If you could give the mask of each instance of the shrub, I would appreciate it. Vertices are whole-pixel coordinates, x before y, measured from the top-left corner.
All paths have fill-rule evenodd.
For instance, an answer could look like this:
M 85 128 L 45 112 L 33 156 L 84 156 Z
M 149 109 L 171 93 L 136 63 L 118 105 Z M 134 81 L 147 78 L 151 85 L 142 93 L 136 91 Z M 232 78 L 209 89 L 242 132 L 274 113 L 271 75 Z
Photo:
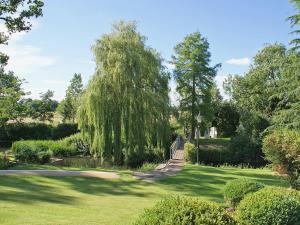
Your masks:
M 138 167 L 138 171 L 143 172 L 145 172 L 153 170 L 159 165 L 154 163 L 149 163 L 148 162 L 144 163 L 139 169 Z
M 155 225 L 184 224 L 188 224 L 223 225 L 232 225 L 236 224 L 232 217 L 226 213 L 223 209 L 214 203 L 211 203 L 197 198 L 185 197 L 175 196 L 177 197 L 169 197 L 157 203 L 153 208 L 147 209 L 145 211 L 134 224 L 139 225 Z
M 224 198 L 227 203 L 228 204 L 232 207 L 235 208 L 238 204 L 245 196 L 246 194 L 250 193 L 255 192 L 264 187 L 264 185 L 262 184 L 246 178 L 239 178 L 241 179 L 237 179 L 227 182 L 224 189 Z
M 145 157 L 144 155 L 137 152 L 137 146 L 133 152 L 133 150 L 129 150 L 128 154 L 126 156 L 125 161 L 126 165 L 132 168 L 137 168 L 142 166 L 145 161 Z
M 196 160 L 197 155 L 196 157 L 197 154 L 195 145 L 189 142 L 188 142 L 184 144 L 184 157 L 186 161 L 190 162 L 195 163 L 197 159 Z
M 300 132 L 296 131 L 288 130 L 277 130 L 265 137 L 263 141 L 263 151 L 265 154 L 267 159 L 275 166 L 281 169 L 277 172 L 285 173 L 292 188 L 300 189 L 299 177 L 300 179 Z
M 52 141 L 48 147 L 52 152 L 53 154 L 53 156 L 60 157 L 65 157 L 74 156 L 79 154 L 81 153 L 77 151 L 76 146 L 70 145 L 69 145 L 62 140 L 58 140 L 60 141 Z
M 53 140 L 56 140 L 61 139 L 67 137 L 71 135 L 79 132 L 78 130 L 78 126 L 77 124 L 67 123 L 62 123 L 60 124 L 59 124 L 55 127 L 52 128 L 51 136 Z
M 293 190 L 289 190 L 281 188 L 275 188 L 267 187 L 269 188 L 264 188 L 254 193 L 247 195 L 240 203 L 237 208 L 237 217 L 241 224 L 254 225 L 271 225 L 275 224 L 286 225 L 295 225 L 300 224 L 300 197 L 299 192 Z
M 45 163 L 49 162 L 51 157 L 51 153 L 49 150 L 48 145 L 49 145 L 48 141 L 19 141 L 14 143 L 12 147 L 12 150 L 14 154 L 16 159 L 21 162 L 32 163 Z
M 44 141 L 40 140 L 27 140 L 25 141 L 18 141 L 13 143 L 12 149 L 16 159 L 21 162 L 32 163 L 45 163 L 50 162 L 51 157 L 54 156 L 59 157 L 63 157 L 74 156 L 80 154 L 75 147 L 71 145 L 67 145 L 63 140 L 56 141 L 48 140 Z
M 164 157 L 163 158 L 164 152 L 164 150 L 160 148 L 148 148 L 145 153 L 144 156 L 145 161 L 149 163 L 158 163 L 163 161 Z
M 85 156 L 87 156 L 91 154 L 90 149 L 90 147 L 88 143 L 84 139 L 81 133 L 77 133 L 63 139 L 63 140 L 67 146 L 72 146 L 76 148 L 77 152 Z
M 5 154 L 5 153 L 0 152 L 0 169 L 4 169 L 8 167 L 9 165 L 9 160 Z
M 221 165 L 226 163 L 230 163 L 230 159 L 229 161 L 227 155 L 227 150 L 225 149 L 202 149 L 200 144 L 199 155 L 199 160 L 201 163 L 213 165 Z

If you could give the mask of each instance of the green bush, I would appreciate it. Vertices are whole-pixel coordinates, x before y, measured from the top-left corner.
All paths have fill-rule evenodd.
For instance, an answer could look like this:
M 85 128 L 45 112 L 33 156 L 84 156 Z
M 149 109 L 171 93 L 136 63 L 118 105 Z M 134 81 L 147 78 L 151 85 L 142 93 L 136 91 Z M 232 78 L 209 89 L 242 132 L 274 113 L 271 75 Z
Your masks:
M 227 182 L 224 189 L 224 198 L 227 204 L 234 208 L 237 206 L 240 201 L 244 198 L 246 194 L 250 193 L 255 192 L 264 187 L 264 185 L 262 184 L 246 178 L 239 178 L 241 179 L 237 179 Z
M 9 165 L 9 161 L 7 157 L 4 153 L 0 152 L 0 169 L 6 169 Z
M 60 157 L 65 157 L 74 156 L 80 154 L 77 150 L 75 146 L 69 145 L 62 140 L 57 141 L 49 140 L 27 140 L 25 141 L 18 141 L 13 143 L 12 150 L 14 155 L 17 160 L 21 162 L 32 163 L 45 163 L 50 162 L 51 156 Z
M 125 153 L 125 164 L 130 167 L 133 168 L 138 168 L 142 166 L 145 161 L 145 157 L 144 154 L 142 154 L 138 153 L 138 151 L 137 147 L 133 150 L 129 150 L 128 154 L 126 155 Z M 125 148 L 124 151 L 125 152 L 126 152 Z
M 76 146 L 70 145 L 69 145 L 62 140 L 58 140 L 60 141 L 51 141 L 50 145 L 48 146 L 49 150 L 51 150 L 53 154 L 53 156 L 58 157 L 65 157 L 74 156 L 79 154 L 81 153 L 77 151 Z
M 225 149 L 202 149 L 200 144 L 199 155 L 199 161 L 204 164 L 213 165 L 221 165 L 227 163 L 231 164 L 230 163 L 230 159 L 229 161 L 227 155 L 227 150 Z
M 46 163 L 50 161 L 51 155 L 52 154 L 49 150 L 49 141 L 17 141 L 19 142 L 14 142 L 12 149 L 14 155 L 16 159 L 17 160 L 21 162 L 32 163 Z
M 248 195 L 242 200 L 238 206 L 236 211 L 238 220 L 240 224 L 255 225 L 271 225 L 275 224 L 282 225 L 296 225 L 300 224 L 300 195 L 298 191 L 279 188 L 275 188 L 267 187 L 255 192 Z
M 186 161 L 193 163 L 195 163 L 197 159 L 196 160 L 197 154 L 197 153 L 195 145 L 189 142 L 188 142 L 184 144 L 184 157 Z
M 265 137 L 263 141 L 263 151 L 265 154 L 267 159 L 276 167 L 278 172 L 288 175 L 287 177 L 290 184 L 292 188 L 300 189 L 300 185 L 299 181 L 300 177 L 300 132 L 291 130 L 277 130 Z
M 220 207 L 216 204 L 198 198 L 184 197 L 177 196 L 175 197 L 169 197 L 157 203 L 153 208 L 147 209 L 145 211 L 134 224 L 139 225 L 175 225 L 192 224 L 199 225 L 203 224 L 208 225 L 232 225 L 236 224 L 233 218 L 229 215 Z
M 63 139 L 63 140 L 67 146 L 72 146 L 80 153 L 85 156 L 91 155 L 90 146 L 86 140 L 85 141 L 81 133 L 77 133 L 70 136 Z

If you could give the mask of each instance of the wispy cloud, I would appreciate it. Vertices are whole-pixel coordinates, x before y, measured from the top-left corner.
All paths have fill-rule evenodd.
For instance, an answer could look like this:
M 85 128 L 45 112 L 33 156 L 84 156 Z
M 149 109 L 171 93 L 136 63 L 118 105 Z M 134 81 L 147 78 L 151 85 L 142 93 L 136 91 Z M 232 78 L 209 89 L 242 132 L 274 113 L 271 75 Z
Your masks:
M 245 58 L 232 58 L 226 61 L 225 63 L 229 64 L 234 65 L 246 66 L 250 64 L 250 59 L 247 57 L 243 57 Z
M 35 46 L 22 44 L 22 41 L 27 32 L 21 32 L 17 33 L 11 34 L 7 45 L 0 45 L 0 51 L 3 52 L 9 56 L 9 60 L 6 69 L 11 70 L 15 72 L 20 75 L 28 74 L 39 69 L 43 67 L 50 66 L 56 62 L 56 57 L 44 56 L 42 48 Z M 0 24 L 0 30 L 7 34 L 7 30 L 3 24 Z M 33 22 L 32 29 L 35 29 L 40 25 L 36 22 Z

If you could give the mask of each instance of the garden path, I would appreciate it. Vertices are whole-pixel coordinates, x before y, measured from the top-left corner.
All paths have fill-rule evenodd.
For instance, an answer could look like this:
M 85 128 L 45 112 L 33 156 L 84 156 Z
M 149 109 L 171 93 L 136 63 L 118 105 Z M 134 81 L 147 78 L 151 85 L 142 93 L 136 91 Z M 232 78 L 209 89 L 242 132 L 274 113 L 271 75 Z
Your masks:
M 161 164 L 153 170 L 148 172 L 134 172 L 133 176 L 148 182 L 152 182 L 163 179 L 170 176 L 175 176 L 178 172 L 182 170 L 184 163 L 183 151 L 182 149 L 178 149 L 173 156 L 167 163 L 163 164 Z

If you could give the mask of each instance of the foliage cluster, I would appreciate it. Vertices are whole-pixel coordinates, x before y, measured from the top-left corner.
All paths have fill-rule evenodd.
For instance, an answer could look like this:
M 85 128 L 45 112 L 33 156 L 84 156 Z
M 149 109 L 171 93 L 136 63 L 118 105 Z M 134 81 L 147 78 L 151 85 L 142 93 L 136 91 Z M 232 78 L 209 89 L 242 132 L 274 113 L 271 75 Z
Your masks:
M 237 207 L 237 211 L 236 212 L 238 220 L 240 224 L 261 225 L 280 224 L 293 225 L 300 224 L 300 194 L 298 191 L 285 189 L 281 188 L 267 187 L 256 192 L 246 195 L 244 199 L 240 203 Z
M 245 178 L 241 178 L 239 179 L 235 179 L 226 183 L 224 190 L 224 198 L 226 203 L 230 206 L 234 208 L 238 205 L 240 201 L 244 198 L 246 194 L 250 193 L 255 192 L 264 187 L 264 185 L 258 182 Z
M 63 118 L 63 122 L 67 121 L 68 120 L 73 122 L 74 123 L 76 118 L 76 114 L 79 106 L 80 100 L 83 90 L 82 77 L 80 73 L 75 73 L 72 79 L 71 79 L 69 87 L 67 88 L 65 97 L 60 103 L 57 109 L 57 111 L 61 114 Z
M 177 196 L 173 197 L 168 197 L 159 202 L 153 207 L 149 209 L 146 209 L 144 213 L 138 219 L 135 224 L 138 225 L 155 225 L 159 224 L 163 225 L 174 224 L 189 224 L 222 225 L 233 225 L 237 224 L 231 216 L 225 212 L 225 210 L 214 203 L 209 202 L 198 198 Z
M 300 132 L 291 130 L 277 130 L 266 136 L 263 142 L 263 150 L 265 154 L 267 159 L 271 162 L 277 171 L 282 174 L 287 175 L 288 180 L 292 188 L 300 189 Z
M 186 142 L 184 145 L 184 159 L 188 162 L 195 163 L 197 159 L 196 158 L 197 150 L 194 144 L 190 143 L 191 142 Z
M 80 139 L 77 137 L 70 141 L 70 138 L 68 138 L 56 141 L 50 140 L 35 140 L 17 141 L 13 143 L 12 147 L 12 151 L 15 157 L 19 162 L 34 163 L 38 163 L 42 164 L 45 163 L 50 162 L 51 157 L 67 157 L 79 155 L 83 154 L 77 147 L 75 142 L 72 141 L 75 139 Z
M 94 156 L 98 157 L 106 164 L 120 165 L 125 164 L 133 166 L 141 166 L 145 158 L 147 149 L 159 148 L 167 152 L 170 140 L 169 125 L 169 108 L 168 85 L 169 76 L 162 65 L 162 61 L 157 53 L 152 49 L 146 46 L 145 41 L 145 37 L 139 34 L 134 23 L 129 23 L 121 22 L 113 26 L 113 31 L 109 34 L 104 35 L 97 41 L 93 48 L 97 67 L 94 75 L 83 94 L 81 104 L 79 108 L 78 121 L 80 129 L 89 141 Z
M 175 66 L 174 71 L 174 77 L 177 83 L 176 89 L 180 96 L 180 104 L 179 108 L 180 112 L 180 116 L 184 118 L 186 124 L 184 125 L 190 127 L 190 133 L 191 137 L 194 137 L 197 124 L 196 117 L 200 111 L 203 117 L 202 125 L 205 126 L 209 124 L 212 120 L 213 114 L 213 90 L 215 89 L 214 78 L 220 65 L 218 64 L 210 67 L 211 58 L 211 54 L 209 50 L 209 44 L 206 38 L 202 36 L 199 32 L 195 32 L 186 36 L 182 42 L 176 45 L 174 49 L 175 53 L 172 57 L 172 64 Z
M 51 139 L 56 140 L 61 139 L 70 135 L 78 132 L 77 124 L 59 124 L 56 126 L 48 124 L 42 123 L 10 123 L 0 127 L 0 139 L 4 144 L 6 143 L 10 144 L 14 141 L 23 140 L 47 140 Z
M 9 166 L 9 162 L 8 158 L 5 153 L 0 152 L 0 169 L 4 169 L 8 167 Z

